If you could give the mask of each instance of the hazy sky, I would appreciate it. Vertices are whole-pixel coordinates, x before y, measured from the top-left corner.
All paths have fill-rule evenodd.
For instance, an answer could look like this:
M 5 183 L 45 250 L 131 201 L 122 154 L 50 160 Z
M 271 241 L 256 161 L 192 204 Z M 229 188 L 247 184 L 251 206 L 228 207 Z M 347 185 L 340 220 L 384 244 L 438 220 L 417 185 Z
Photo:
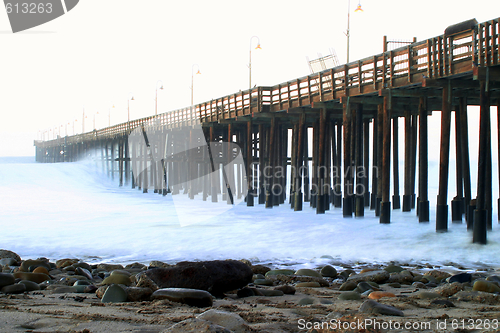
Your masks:
M 254 50 L 252 54 L 253 82 L 258 85 L 273 85 L 309 74 L 306 57 L 315 58 L 319 52 L 326 56 L 330 48 L 335 49 L 341 64 L 346 61 L 346 31 L 348 0 L 312 1 L 269 0 L 240 1 L 82 0 L 72 11 L 53 21 L 21 33 L 12 34 L 6 13 L 0 12 L 0 35 L 2 50 L 0 89 L 0 156 L 34 155 L 33 140 L 43 131 L 57 128 L 61 134 L 72 134 L 74 120 L 76 133 L 82 131 L 82 112 L 86 113 L 85 131 L 92 130 L 95 115 L 97 128 L 108 125 L 108 113 L 111 107 L 111 124 L 127 120 L 127 100 L 132 93 L 131 118 L 138 118 L 154 114 L 156 82 L 161 80 L 165 89 L 158 92 L 159 113 L 189 106 L 192 66 L 197 63 L 202 74 L 195 76 L 194 91 L 195 103 L 230 94 L 248 88 L 248 63 L 251 36 L 257 35 L 260 39 L 262 50 Z M 498 17 L 500 13 L 500 0 L 470 2 L 441 0 L 404 1 L 400 0 L 361 0 L 364 13 L 353 13 L 358 1 L 352 0 L 351 5 L 351 61 L 382 52 L 382 35 L 388 35 L 389 39 L 425 39 L 442 34 L 447 26 L 472 18 L 481 22 Z M 257 45 L 254 38 L 252 48 Z

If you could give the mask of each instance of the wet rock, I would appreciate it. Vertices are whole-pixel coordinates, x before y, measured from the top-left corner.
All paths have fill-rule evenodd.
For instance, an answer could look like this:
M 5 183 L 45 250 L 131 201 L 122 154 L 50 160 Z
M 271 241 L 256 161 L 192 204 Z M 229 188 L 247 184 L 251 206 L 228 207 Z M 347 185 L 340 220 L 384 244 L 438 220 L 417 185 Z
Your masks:
M 408 285 L 412 284 L 414 280 L 414 276 L 408 271 L 404 270 L 399 272 L 394 273 L 390 273 L 390 276 L 388 281 L 389 283 L 393 283 L 408 284 Z
M 49 270 L 48 272 L 47 268 L 40 266 L 37 267 L 31 271 L 34 273 L 42 273 L 48 275 L 49 275 Z
M 182 321 L 174 325 L 168 329 L 161 332 L 162 333 L 183 333 L 187 332 L 208 333 L 232 333 L 231 331 L 219 325 L 210 322 L 205 320 L 195 318 L 191 318 Z
M 101 299 L 102 299 L 103 296 L 105 292 L 109 286 L 105 285 L 104 286 L 100 286 L 95 292 L 96 296 Z
M 151 261 L 148 267 L 148 269 L 157 268 L 167 268 L 172 267 L 174 266 L 160 261 Z
M 147 266 L 141 263 L 135 262 L 136 263 L 129 264 L 125 266 L 125 269 L 138 269 L 143 270 L 147 269 Z
M 384 297 L 390 297 L 388 298 L 397 297 L 392 293 L 384 291 L 374 291 L 369 294 L 368 298 L 371 299 L 377 300 Z
M 451 274 L 443 271 L 435 270 L 431 270 L 433 271 L 429 271 L 424 274 L 424 277 L 428 277 L 430 276 L 432 277 L 439 282 L 442 280 L 447 278 L 451 276 Z
M 461 273 L 450 276 L 448 279 L 447 279 L 449 283 L 458 282 L 458 283 L 462 283 L 471 282 L 472 276 L 472 274 L 468 273 Z
M 268 267 L 263 265 L 254 265 L 251 267 L 253 274 L 260 274 L 265 275 L 268 271 L 272 270 Z
M 308 276 L 321 278 L 322 276 L 320 273 L 314 270 L 310 269 L 298 269 L 294 274 L 294 275 L 301 276 Z
M 353 274 L 355 274 L 355 271 L 351 269 L 347 269 L 343 271 L 339 274 L 339 277 L 344 278 L 342 279 L 346 280 Z
M 16 279 L 13 274 L 7 273 L 0 273 L 0 288 L 2 288 L 5 286 L 11 285 L 15 283 L 15 279 Z
M 236 333 L 243 333 L 247 331 L 248 327 L 245 321 L 238 314 L 212 309 L 211 309 L 197 316 L 197 319 L 207 320 L 208 321 L 226 328 Z
M 362 281 L 372 281 L 378 283 L 383 283 L 387 281 L 390 277 L 390 273 L 384 270 L 373 270 L 375 271 L 370 271 L 350 276 L 347 281 L 351 281 L 357 283 L 361 282 Z
M 89 270 L 85 268 L 80 267 L 76 267 L 75 270 L 75 274 L 78 275 L 82 276 L 90 280 L 92 279 L 92 275 L 90 271 L 91 270 Z
M 186 304 L 191 306 L 202 307 L 207 307 L 212 306 L 213 302 L 213 298 L 211 294 L 205 290 L 182 288 L 162 288 L 154 292 L 151 297 L 154 299 L 167 299 L 174 302 L 178 302 Z
M 29 259 L 22 261 L 20 268 L 20 271 L 25 272 L 30 272 L 29 268 L 32 267 L 34 268 L 30 271 L 38 267 L 43 267 L 47 269 L 47 271 L 51 270 L 50 263 L 49 265 L 48 261 L 42 260 L 36 259 L 38 260 Z
M 237 291 L 237 296 L 241 298 L 249 297 L 254 296 L 256 296 L 256 288 L 252 288 L 246 287 Z
M 118 264 L 110 264 L 100 263 L 102 264 L 98 264 L 97 267 L 98 269 L 102 269 L 107 271 L 110 272 L 114 270 L 122 270 L 124 267 L 122 265 Z
M 4 259 L 0 259 L 0 266 L 17 266 L 20 264 L 15 259 L 11 258 L 2 258 Z
M 275 275 L 294 275 L 295 271 L 294 270 L 286 269 L 277 269 L 275 270 L 271 270 L 267 272 L 266 272 L 265 276 L 267 277 Z
M 12 258 L 13 259 L 18 263 L 21 263 L 21 258 L 19 255 L 12 251 L 8 250 L 0 249 L 0 259 Z
M 80 260 L 76 259 L 64 258 L 65 259 L 60 259 L 56 261 L 56 268 L 64 268 L 73 265 L 73 264 L 78 262 Z
M 19 284 L 24 284 L 26 289 L 26 291 L 35 291 L 40 290 L 40 286 L 36 283 L 31 281 L 23 280 L 19 281 Z
M 126 291 L 121 287 L 118 285 L 114 284 L 110 286 L 109 286 L 104 293 L 101 300 L 102 303 L 117 303 L 126 302 L 128 296 Z
M 1 288 L 1 292 L 5 293 L 6 294 L 17 294 L 22 293 L 26 291 L 26 286 L 23 284 L 11 284 L 13 285 L 8 285 Z
M 482 291 L 492 293 L 496 293 L 500 292 L 500 287 L 496 284 L 493 282 L 488 281 L 484 280 L 476 280 L 473 286 L 472 290 L 475 291 Z
M 343 291 L 338 297 L 339 300 L 359 300 L 361 299 L 361 295 L 357 292 L 353 291 Z
M 208 291 L 216 295 L 228 291 L 239 289 L 251 282 L 253 273 L 250 267 L 239 261 L 232 260 L 218 261 L 190 262 L 182 262 L 173 267 L 167 268 L 160 268 L 147 270 L 144 274 L 151 278 L 160 288 L 180 288 L 199 289 Z
M 114 284 L 122 284 L 127 286 L 131 285 L 131 283 L 130 276 L 121 274 L 115 274 L 109 276 L 102 281 L 102 284 L 109 284 L 107 285 Z
M 283 285 L 281 286 L 275 287 L 274 290 L 279 290 L 286 294 L 294 295 L 296 291 L 295 287 L 288 285 Z
M 393 316 L 404 316 L 404 313 L 400 310 L 392 306 L 384 304 L 382 304 L 370 299 L 363 302 L 359 309 L 359 312 L 363 313 L 374 314 L 379 314 Z
M 398 273 L 404 270 L 401 266 L 395 265 L 390 265 L 386 267 L 383 269 L 390 273 Z
M 273 286 L 273 281 L 268 279 L 257 279 L 252 282 L 256 285 Z
M 433 289 L 433 291 L 439 294 L 444 297 L 448 297 L 453 295 L 460 291 L 464 290 L 466 286 L 462 284 L 457 282 L 453 282 L 455 283 L 441 285 Z
M 46 274 L 41 273 L 21 272 L 16 272 L 15 274 L 14 272 L 14 277 L 22 280 L 26 280 L 31 281 L 37 283 L 41 283 L 41 282 L 50 280 L 50 277 Z
M 326 277 L 336 278 L 338 274 L 337 270 L 332 266 L 328 265 L 327 265 L 323 267 L 320 272 L 321 276 Z
M 159 289 L 158 285 L 150 278 L 146 275 L 146 274 L 142 273 L 136 276 L 137 283 L 136 286 L 138 287 L 147 288 L 151 289 L 153 292 Z
M 360 294 L 365 292 L 369 290 L 374 290 L 374 287 L 368 283 L 363 281 L 358 283 L 355 289 L 356 292 L 360 293 Z
M 353 281 L 346 281 L 339 287 L 339 291 L 351 291 L 355 289 L 356 289 L 358 283 L 357 283 Z
M 127 294 L 127 301 L 134 302 L 144 301 L 149 299 L 153 292 L 150 288 L 130 287 L 129 287 L 125 289 L 125 290 Z

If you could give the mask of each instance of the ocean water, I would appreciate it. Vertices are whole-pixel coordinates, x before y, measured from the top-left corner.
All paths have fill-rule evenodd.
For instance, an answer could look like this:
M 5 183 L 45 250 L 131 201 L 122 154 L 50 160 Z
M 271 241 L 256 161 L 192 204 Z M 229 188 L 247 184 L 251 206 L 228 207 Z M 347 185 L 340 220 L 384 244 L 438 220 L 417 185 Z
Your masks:
M 170 194 L 165 197 L 152 193 L 144 194 L 127 186 L 121 187 L 101 173 L 95 162 L 87 161 L 72 163 L 43 164 L 34 162 L 34 157 L 0 158 L 0 248 L 12 250 L 26 258 L 46 257 L 52 259 L 75 257 L 91 262 L 110 262 L 127 263 L 137 261 L 147 263 L 154 259 L 172 263 L 183 260 L 246 259 L 262 263 L 271 263 L 276 266 L 315 267 L 325 262 L 366 263 L 380 263 L 392 261 L 411 264 L 422 263 L 441 264 L 458 263 L 468 268 L 500 267 L 500 238 L 496 207 L 497 189 L 494 185 L 493 230 L 488 233 L 488 246 L 472 244 L 472 234 L 466 230 L 466 224 L 449 223 L 449 232 L 435 233 L 435 201 L 437 190 L 437 163 L 431 161 L 429 170 L 430 182 L 429 197 L 431 201 L 431 223 L 419 223 L 414 211 L 407 213 L 392 210 L 391 225 L 381 225 L 372 211 L 366 209 L 364 218 L 343 219 L 341 209 L 333 209 L 320 216 L 305 202 L 303 212 L 293 212 L 288 204 L 268 209 L 261 205 L 249 207 L 242 203 L 201 223 L 180 224 L 178 214 L 204 215 L 213 208 L 212 203 L 202 201 L 200 197 L 190 201 L 186 196 L 176 196 L 175 203 Z M 450 173 L 449 200 L 455 193 L 453 167 Z

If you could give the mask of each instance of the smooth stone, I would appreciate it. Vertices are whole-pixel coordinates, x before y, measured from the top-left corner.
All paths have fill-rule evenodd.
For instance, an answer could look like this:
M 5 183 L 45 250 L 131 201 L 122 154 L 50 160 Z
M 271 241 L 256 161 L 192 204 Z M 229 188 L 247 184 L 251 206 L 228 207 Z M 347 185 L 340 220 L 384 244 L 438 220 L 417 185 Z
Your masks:
M 253 281 L 260 279 L 265 279 L 265 276 L 261 274 L 254 274 L 252 278 Z
M 3 258 L 1 259 L 0 260 L 0 266 L 17 266 L 18 264 L 18 262 L 13 258 Z
M 129 276 L 120 274 L 114 274 L 116 275 L 111 275 L 106 278 L 102 281 L 102 284 L 106 285 L 117 284 L 122 284 L 128 286 L 131 284 L 131 281 Z
M 257 289 L 261 296 L 269 296 L 273 297 L 278 296 L 282 296 L 284 295 L 283 291 L 279 290 L 260 289 Z
M 414 276 L 409 271 L 405 270 L 403 270 L 403 271 L 391 273 L 390 274 L 389 280 L 386 282 L 393 283 L 397 283 L 411 285 L 414 281 Z
M 110 272 L 114 270 L 121 270 L 125 268 L 122 265 L 118 264 L 110 264 L 100 263 L 102 264 L 98 264 L 97 267 L 98 269 L 102 269 L 106 271 Z
M 358 283 L 356 289 L 355 287 L 355 291 L 360 292 L 358 293 L 363 293 L 369 290 L 373 290 L 373 286 L 368 283 L 363 281 Z
M 125 290 L 128 296 L 127 301 L 134 302 L 144 301 L 149 299 L 153 292 L 150 288 L 132 287 L 127 287 L 126 290 Z
M 341 293 L 340 294 L 338 297 L 339 300 L 359 300 L 361 299 L 361 295 L 357 292 L 353 291 L 345 291 Z
M 249 266 L 239 261 L 233 260 L 216 260 L 214 261 L 188 262 L 181 262 L 174 266 L 169 268 L 163 268 L 149 269 L 143 273 L 148 276 L 161 288 L 178 288 L 199 289 L 207 291 L 215 295 L 220 295 L 225 292 L 239 289 L 249 284 L 252 280 L 253 272 Z
M 491 275 L 493 276 L 489 276 L 485 279 L 488 281 L 500 283 L 500 277 L 495 275 Z
M 86 286 L 92 284 L 89 281 L 85 280 L 77 280 L 79 281 L 75 281 L 73 285 L 74 286 L 80 285 L 84 285 Z
M 237 295 L 239 298 L 243 298 L 247 297 L 256 296 L 256 291 L 255 293 L 256 288 L 253 288 L 245 287 L 237 291 Z
M 48 275 L 49 275 L 49 271 L 44 267 L 40 266 L 37 267 L 31 272 L 36 273 L 42 273 Z
M 75 269 L 79 267 L 85 269 L 89 271 L 92 271 L 92 268 L 90 264 L 83 262 L 76 262 L 78 263 L 73 263 L 71 266 L 75 267 Z
M 275 270 L 271 270 L 267 272 L 266 272 L 265 276 L 267 277 L 273 275 L 294 275 L 295 271 L 294 270 L 286 269 L 277 269 Z
M 193 289 L 183 288 L 164 288 L 156 290 L 151 297 L 154 299 L 167 299 L 171 301 L 183 303 L 191 306 L 202 307 L 208 307 L 213 305 L 213 299 L 212 295 L 208 292 L 204 290 Z
M 339 274 L 344 280 L 346 280 L 353 274 L 355 274 L 355 271 L 351 269 L 347 269 L 343 271 Z
M 433 289 L 433 291 L 439 294 L 444 297 L 448 297 L 453 295 L 460 291 L 462 291 L 465 289 L 465 285 L 457 282 L 453 282 L 455 283 L 445 284 L 441 285 Z
M 88 269 L 81 267 L 76 267 L 75 270 L 75 274 L 81 276 L 82 276 L 90 280 L 92 279 L 92 273 Z
M 378 314 L 394 316 L 404 316 L 404 313 L 400 310 L 392 306 L 384 304 L 379 303 L 375 300 L 369 299 L 362 303 L 359 309 L 359 312 L 363 313 L 374 314 Z
M 404 270 L 401 266 L 395 265 L 390 265 L 386 267 L 383 269 L 390 273 L 398 273 Z
M 64 258 L 56 261 L 56 268 L 64 268 L 73 265 L 73 264 L 78 262 L 80 260 L 76 259 Z
M 443 271 L 433 270 L 425 273 L 424 276 L 425 277 L 431 276 L 432 277 L 438 282 L 451 276 L 451 274 Z
M 75 285 L 71 288 L 74 288 L 76 293 L 84 293 L 86 289 L 89 286 L 85 285 Z
M 161 332 L 162 333 L 184 333 L 188 332 L 207 333 L 235 333 L 219 325 L 210 322 L 205 320 L 194 318 L 190 318 L 185 320 L 184 320 Z
M 336 278 L 338 274 L 337 270 L 332 266 L 328 265 L 327 265 L 323 267 L 320 272 L 321 276 L 326 277 Z
M 492 282 L 484 280 L 476 280 L 473 285 L 472 291 L 480 291 L 492 293 L 496 293 L 500 292 L 500 287 L 496 284 Z
M 393 283 L 387 283 L 387 285 L 393 288 L 401 288 L 402 286 L 401 284 L 396 282 L 391 282 Z
M 294 275 L 301 276 L 309 276 L 321 278 L 322 276 L 320 273 L 312 269 L 298 269 L 294 274 Z
M 102 299 L 103 296 L 109 286 L 106 285 L 102 285 L 104 286 L 100 286 L 95 292 L 97 298 Z
M 302 306 L 306 305 L 310 305 L 314 303 L 314 299 L 309 297 L 305 297 L 303 298 L 298 301 L 298 305 L 302 305 Z
M 41 273 L 21 272 L 16 272 L 15 274 L 14 272 L 14 277 L 19 279 L 24 280 L 32 281 L 36 283 L 39 283 L 50 280 L 50 277 L 46 274 Z
M 9 273 L 0 273 L 0 288 L 4 287 L 5 286 L 11 285 L 15 283 L 15 279 L 16 279 L 14 275 Z
M 417 293 L 417 297 L 420 299 L 431 299 L 440 298 L 441 296 L 441 295 L 435 292 L 425 291 L 421 291 Z
M 352 275 L 346 280 L 358 283 L 362 281 L 367 281 L 365 282 L 372 281 L 378 283 L 383 283 L 387 281 L 390 277 L 390 273 L 384 270 L 372 270 L 374 271 L 369 271 L 355 275 Z
M 20 271 L 25 272 L 29 272 L 29 268 L 32 266 L 34 266 L 34 268 L 39 267 L 45 267 L 49 272 L 51 269 L 50 265 L 47 261 L 41 260 L 37 260 L 30 259 L 22 261 L 20 269 Z
M 295 287 L 288 285 L 282 285 L 274 288 L 274 290 L 279 290 L 283 292 L 285 294 L 294 295 L 296 291 Z
M 14 259 L 17 263 L 20 263 L 21 262 L 21 258 L 19 255 L 12 251 L 8 250 L 0 249 L 0 259 L 10 258 Z
M 395 294 L 389 292 L 383 291 L 374 291 L 369 294 L 368 298 L 371 299 L 377 300 L 384 297 L 396 297 Z
M 137 284 L 136 282 L 136 287 L 148 288 L 152 290 L 153 292 L 159 289 L 159 288 L 155 282 L 145 274 L 139 274 L 135 277 Z
M 449 283 L 458 282 L 458 283 L 462 283 L 471 282 L 472 278 L 472 274 L 468 273 L 461 273 L 450 276 L 448 279 L 447 279 Z
M 125 269 L 138 269 L 143 270 L 147 269 L 147 266 L 141 263 L 135 262 L 136 263 L 129 264 L 125 266 Z
M 202 313 L 195 318 L 205 320 L 221 326 L 236 333 L 246 333 L 248 327 L 244 319 L 240 317 L 237 313 L 233 313 L 214 309 L 211 309 Z
M 123 288 L 116 284 L 112 284 L 107 288 L 102 297 L 101 302 L 104 303 L 117 303 L 126 302 L 128 297 L 127 293 Z
M 353 281 L 346 281 L 339 287 L 339 291 L 351 291 L 357 288 L 357 283 Z
M 253 274 L 260 274 L 264 275 L 269 271 L 272 269 L 268 267 L 263 265 L 254 265 L 251 267 Z
M 86 286 L 84 290 L 84 293 L 96 293 L 96 292 L 98 288 L 94 285 L 88 285 L 90 286 Z
M 321 286 L 318 282 L 298 282 L 300 283 L 296 283 L 295 286 L 296 288 L 299 287 L 318 288 L 322 287 Z
M 131 274 L 131 273 L 127 271 L 122 269 L 123 270 L 113 270 L 110 274 L 111 276 L 119 274 L 129 276 L 130 278 Z
M 264 279 L 257 279 L 252 282 L 256 285 L 273 286 L 273 282 L 272 280 Z
M 6 294 L 17 294 L 22 293 L 26 291 L 26 286 L 23 284 L 11 284 L 13 285 L 8 285 L 1 288 L 1 292 L 5 293 Z
M 31 281 L 26 280 L 23 280 L 19 281 L 19 284 L 24 284 L 26 289 L 26 291 L 35 291 L 40 290 L 40 286 L 36 283 Z
M 157 268 L 167 268 L 172 267 L 174 266 L 160 261 L 151 261 L 149 264 L 148 269 Z

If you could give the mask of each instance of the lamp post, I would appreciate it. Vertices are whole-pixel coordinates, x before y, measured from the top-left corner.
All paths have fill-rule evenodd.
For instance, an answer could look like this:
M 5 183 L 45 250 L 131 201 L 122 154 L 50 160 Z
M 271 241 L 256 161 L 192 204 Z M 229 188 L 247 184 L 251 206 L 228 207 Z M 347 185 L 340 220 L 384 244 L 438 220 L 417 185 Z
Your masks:
M 134 98 L 130 92 L 130 94 L 131 98 L 130 96 L 127 101 L 128 103 L 127 109 L 128 111 L 128 122 L 130 122 L 130 103 L 131 99 L 133 102 Z
M 111 112 L 111 108 L 115 108 L 114 107 L 114 105 L 110 108 L 108 108 L 108 125 L 110 128 L 111 124 L 110 117 Z
M 348 8 L 347 27 L 346 35 L 347 39 L 347 63 L 349 63 L 350 56 L 349 58 L 350 50 L 350 0 L 348 2 Z M 360 2 L 358 2 L 357 9 L 356 7 L 355 12 L 363 12 Z
M 197 74 L 201 74 L 198 64 L 193 64 L 192 67 L 192 76 L 191 93 L 191 106 L 195 105 L 194 104 L 194 67 L 196 66 L 198 69 L 196 73 Z
M 100 112 L 96 112 L 93 116 L 93 130 L 96 130 L 96 115 L 100 114 L 98 113 Z
M 252 36 L 250 39 L 250 43 L 249 60 L 249 66 L 248 64 L 249 70 L 249 89 L 252 89 L 252 49 L 252 42 L 253 38 L 257 38 L 257 47 L 256 45 L 255 49 L 262 49 L 260 45 L 260 40 L 258 36 Z
M 157 114 L 157 103 L 158 89 L 163 90 L 163 85 L 161 80 L 158 80 L 156 84 L 156 88 L 155 103 L 155 117 Z M 158 83 L 160 83 L 160 88 L 158 88 Z

